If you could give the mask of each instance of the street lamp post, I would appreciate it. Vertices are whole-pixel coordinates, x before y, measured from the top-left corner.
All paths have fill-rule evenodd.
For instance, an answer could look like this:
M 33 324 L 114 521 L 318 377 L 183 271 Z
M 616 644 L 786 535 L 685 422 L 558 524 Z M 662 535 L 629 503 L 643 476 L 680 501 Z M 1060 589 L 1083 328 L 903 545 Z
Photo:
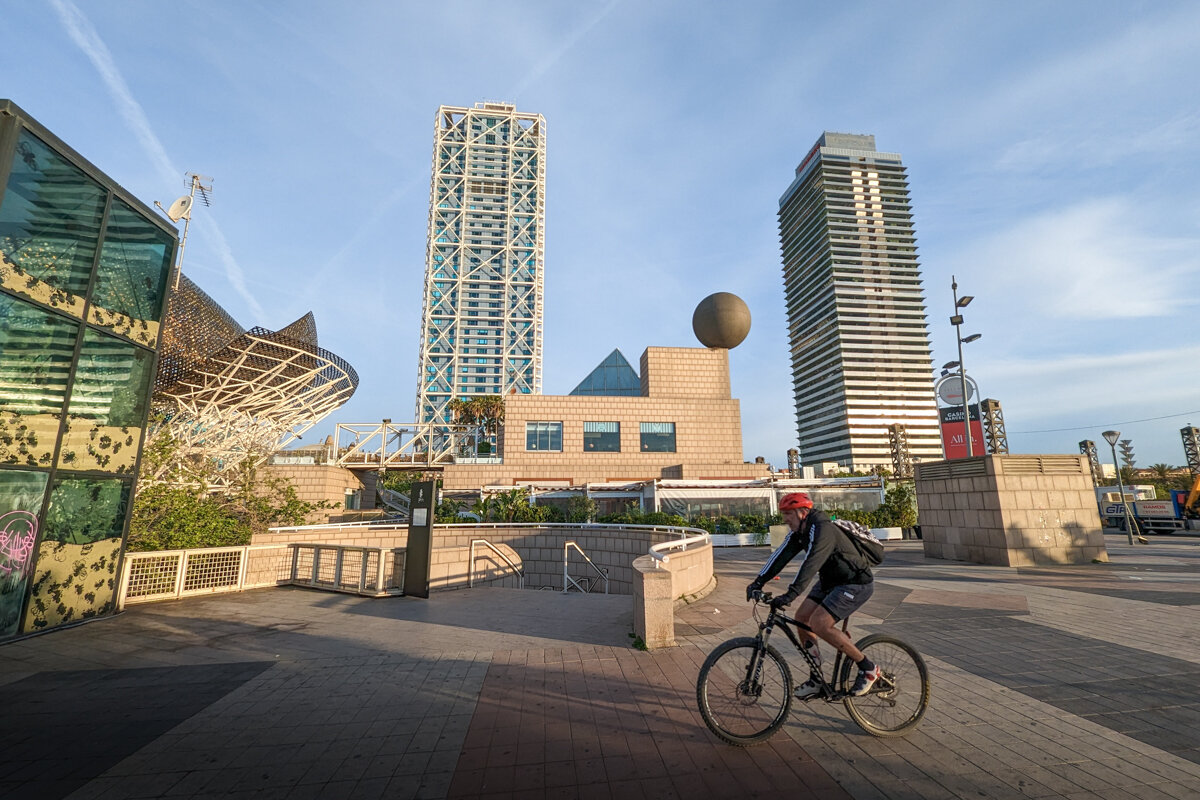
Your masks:
M 1125 495 L 1123 485 L 1123 479 L 1120 473 L 1120 467 L 1117 458 L 1115 446 L 1121 435 L 1119 431 L 1109 430 L 1102 433 L 1106 441 L 1110 444 L 1118 483 L 1122 507 L 1128 535 L 1128 544 L 1134 545 L 1133 530 L 1133 523 L 1125 499 Z
M 963 401 L 965 439 L 968 457 L 974 456 L 970 426 L 968 389 L 962 345 L 980 339 L 982 334 L 973 334 L 963 338 L 961 334 L 961 326 L 963 322 L 963 318 L 959 310 L 966 307 L 974 298 L 970 295 L 958 296 L 956 278 L 952 274 L 952 289 L 954 297 L 955 314 L 950 318 L 950 322 L 955 328 L 959 358 L 958 363 Z

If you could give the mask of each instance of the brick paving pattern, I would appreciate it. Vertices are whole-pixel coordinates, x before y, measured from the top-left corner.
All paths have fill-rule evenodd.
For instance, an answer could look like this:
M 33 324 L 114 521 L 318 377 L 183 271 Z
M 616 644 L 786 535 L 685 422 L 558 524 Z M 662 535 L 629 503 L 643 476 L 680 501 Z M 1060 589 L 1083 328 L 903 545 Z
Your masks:
M 925 655 L 934 682 L 932 706 L 921 727 L 903 739 L 875 739 L 858 730 L 839 705 L 798 704 L 786 726 L 768 743 L 745 749 L 723 745 L 705 729 L 695 708 L 694 680 L 705 654 L 722 641 L 754 630 L 743 588 L 768 554 L 765 547 L 717 551 L 718 589 L 677 614 L 679 647 L 647 654 L 631 647 L 631 599 L 490 588 L 437 594 L 430 600 L 374 600 L 296 589 L 273 589 L 135 607 L 122 615 L 1 646 L 0 798 L 190 798 L 697 797 L 1010 798 L 1194 798 L 1200 796 L 1200 707 L 1191 691 L 1200 672 L 1200 539 L 1162 537 L 1136 549 L 1109 535 L 1110 565 L 1014 569 L 923 559 L 919 543 L 892 543 L 873 598 L 852 623 L 856 637 L 883 630 L 913 642 Z

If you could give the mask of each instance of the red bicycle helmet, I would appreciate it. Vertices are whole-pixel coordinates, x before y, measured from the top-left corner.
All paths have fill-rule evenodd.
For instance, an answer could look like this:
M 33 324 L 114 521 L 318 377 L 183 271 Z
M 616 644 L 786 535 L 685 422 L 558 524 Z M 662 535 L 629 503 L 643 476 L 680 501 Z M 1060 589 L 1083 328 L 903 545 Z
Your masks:
M 813 502 L 806 493 L 800 492 L 786 494 L 780 499 L 778 507 L 781 512 L 787 510 L 803 508 L 813 509 Z

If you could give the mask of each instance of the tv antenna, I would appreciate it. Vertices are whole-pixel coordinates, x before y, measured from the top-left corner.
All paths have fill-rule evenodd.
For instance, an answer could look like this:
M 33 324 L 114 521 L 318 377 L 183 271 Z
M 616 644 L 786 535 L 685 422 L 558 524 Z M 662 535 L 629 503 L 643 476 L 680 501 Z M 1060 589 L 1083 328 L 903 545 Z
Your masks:
M 186 245 L 192 210 L 198 196 L 201 203 L 206 207 L 211 207 L 212 177 L 190 172 L 186 174 L 190 180 L 190 193 L 178 198 L 166 209 L 157 200 L 153 204 L 173 222 L 177 223 L 180 219 L 184 219 L 184 227 L 175 268 L 173 289 L 177 290 L 182 269 L 183 256 Z

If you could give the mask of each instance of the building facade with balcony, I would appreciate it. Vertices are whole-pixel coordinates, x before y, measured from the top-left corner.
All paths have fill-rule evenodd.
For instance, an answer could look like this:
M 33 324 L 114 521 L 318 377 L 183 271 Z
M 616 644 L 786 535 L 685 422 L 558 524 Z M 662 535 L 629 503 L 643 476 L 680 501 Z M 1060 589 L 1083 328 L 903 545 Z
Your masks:
M 780 199 L 778 214 L 800 458 L 807 464 L 834 462 L 852 470 L 892 465 L 888 428 L 896 423 L 905 427 L 910 455 L 916 460 L 942 458 L 929 338 L 906 173 L 899 154 L 876 151 L 874 136 L 824 132 L 795 171 L 794 179 Z
M 538 395 L 542 387 L 542 357 L 545 194 L 545 119 L 539 114 L 520 112 L 512 104 L 484 102 L 471 108 L 443 106 L 438 110 L 435 128 L 416 410 L 417 422 L 451 422 L 450 399 L 490 394 Z

